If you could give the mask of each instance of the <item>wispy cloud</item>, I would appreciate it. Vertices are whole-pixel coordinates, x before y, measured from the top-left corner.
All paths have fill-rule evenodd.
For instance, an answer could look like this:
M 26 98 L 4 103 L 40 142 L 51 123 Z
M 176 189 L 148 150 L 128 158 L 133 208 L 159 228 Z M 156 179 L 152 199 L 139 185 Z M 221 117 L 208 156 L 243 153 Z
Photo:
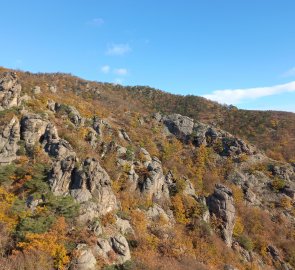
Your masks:
M 108 46 L 106 53 L 108 55 L 117 55 L 121 56 L 126 54 L 127 53 L 131 51 L 131 48 L 128 43 L 124 44 L 112 44 Z
M 110 67 L 109 65 L 105 65 L 101 67 L 101 72 L 102 72 L 106 74 L 108 74 L 109 73 L 111 68 Z
M 243 89 L 235 89 L 217 90 L 215 91 L 211 94 L 204 95 L 205 98 L 225 104 L 238 104 L 245 100 L 250 99 L 257 99 L 263 97 L 269 96 L 276 95 L 289 92 L 295 92 L 295 81 L 294 81 L 284 84 L 267 87 L 262 87 Z
M 87 25 L 94 26 L 94 27 L 98 27 L 104 24 L 106 22 L 101 18 L 95 18 L 87 22 Z
M 282 77 L 295 77 L 295 67 L 292 68 L 288 70 L 284 73 L 283 72 Z
M 114 72 L 114 73 L 118 75 L 122 75 L 123 76 L 128 74 L 128 70 L 124 68 L 117 68 L 119 69 L 115 69 Z

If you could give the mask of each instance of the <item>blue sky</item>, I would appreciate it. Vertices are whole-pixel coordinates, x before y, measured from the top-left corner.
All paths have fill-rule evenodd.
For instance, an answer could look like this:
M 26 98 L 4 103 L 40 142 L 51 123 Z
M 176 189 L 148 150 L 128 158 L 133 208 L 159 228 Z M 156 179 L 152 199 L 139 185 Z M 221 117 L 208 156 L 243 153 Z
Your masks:
M 32 0 L 10 0 L 1 2 L 1 17 L 0 65 L 35 72 L 66 72 L 91 80 L 113 82 L 129 85 L 147 85 L 173 93 L 199 95 L 224 103 L 236 105 L 240 108 L 265 110 L 269 109 L 295 111 L 295 0 L 289 0 L 169 0 L 156 1 L 152 0 L 52 0 L 48 1 Z

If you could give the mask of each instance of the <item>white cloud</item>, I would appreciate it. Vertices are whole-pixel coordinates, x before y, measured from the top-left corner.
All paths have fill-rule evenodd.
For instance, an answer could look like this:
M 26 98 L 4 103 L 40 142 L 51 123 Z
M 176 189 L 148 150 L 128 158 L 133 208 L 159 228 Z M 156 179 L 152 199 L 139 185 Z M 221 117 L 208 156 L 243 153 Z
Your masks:
M 91 26 L 98 27 L 104 24 L 104 20 L 101 18 L 95 18 L 90 21 L 86 23 Z
M 115 69 L 114 72 L 114 73 L 118 75 L 122 75 L 123 76 L 128 74 L 128 70 L 124 68 L 117 68 L 119 69 Z
M 113 44 L 109 45 L 107 50 L 106 53 L 108 55 L 123 55 L 131 51 L 131 49 L 129 45 L 130 44 Z
M 290 69 L 281 75 L 283 76 L 281 77 L 294 77 L 295 75 L 295 67 L 294 67 Z
M 262 87 L 243 89 L 235 89 L 217 90 L 212 93 L 213 94 L 209 94 L 202 96 L 204 97 L 211 100 L 226 104 L 238 104 L 245 100 L 250 99 L 257 99 L 262 97 L 280 94 L 290 92 L 295 92 L 295 81 L 290 82 L 285 84 L 266 87 Z
M 105 65 L 101 67 L 101 71 L 106 74 L 110 72 L 110 66 L 109 65 Z

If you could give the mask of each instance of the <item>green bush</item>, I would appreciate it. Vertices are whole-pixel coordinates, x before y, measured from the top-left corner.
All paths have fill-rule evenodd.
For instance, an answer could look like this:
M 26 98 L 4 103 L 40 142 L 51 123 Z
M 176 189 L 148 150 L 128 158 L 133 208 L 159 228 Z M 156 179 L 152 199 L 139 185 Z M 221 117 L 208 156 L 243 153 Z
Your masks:
M 73 218 L 77 216 L 79 212 L 79 204 L 70 196 L 54 196 L 51 192 L 45 195 L 45 200 L 44 204 L 50 211 L 59 216 L 63 216 L 66 218 Z
M 42 215 L 34 216 L 30 217 L 26 217 L 21 219 L 16 228 L 16 232 L 15 234 L 17 241 L 23 241 L 25 238 L 26 233 L 30 232 L 31 233 L 43 233 L 49 230 L 49 229 L 55 220 L 54 216 L 47 213 L 46 215 L 45 213 Z
M 249 237 L 245 235 L 240 235 L 242 236 L 239 236 L 237 240 L 238 240 L 239 244 L 245 249 L 248 251 L 252 251 L 254 248 L 254 244 L 253 242 Z
M 285 187 L 286 184 L 284 180 L 280 178 L 276 178 L 272 181 L 271 185 L 274 190 L 274 191 L 278 192 Z

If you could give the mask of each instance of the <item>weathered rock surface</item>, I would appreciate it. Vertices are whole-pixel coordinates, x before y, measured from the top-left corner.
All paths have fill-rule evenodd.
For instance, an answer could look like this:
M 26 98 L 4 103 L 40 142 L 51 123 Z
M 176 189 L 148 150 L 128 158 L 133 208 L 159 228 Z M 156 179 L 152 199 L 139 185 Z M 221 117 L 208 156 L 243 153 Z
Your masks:
M 121 129 L 118 134 L 119 134 L 119 138 L 128 142 L 131 142 L 131 140 L 129 136 L 125 130 Z
M 153 157 L 151 161 L 147 163 L 147 170 L 148 174 L 140 175 L 138 182 L 138 186 L 141 192 L 153 198 L 158 199 L 169 198 L 169 192 L 168 187 L 165 181 L 165 177 L 163 173 L 162 165 L 159 159 L 155 157 Z
M 84 161 L 83 168 L 79 170 L 76 170 L 73 176 L 73 180 L 70 189 L 71 189 L 71 193 L 77 201 L 82 202 L 88 200 L 91 196 L 96 203 L 97 207 L 97 212 L 102 215 L 112 211 L 117 208 L 117 203 L 116 198 L 112 190 L 110 178 L 105 170 L 100 166 L 99 162 L 95 159 L 88 158 Z
M 233 195 L 231 190 L 223 185 L 219 184 L 216 184 L 214 192 L 211 196 L 209 196 L 207 200 L 207 204 L 209 208 L 210 213 L 214 215 L 222 220 L 222 227 L 221 229 L 223 238 L 227 246 L 232 246 L 232 235 L 235 222 L 235 209 L 233 199 Z
M 71 145 L 66 140 L 59 138 L 56 128 L 50 123 L 49 123 L 46 128 L 45 132 L 41 139 L 41 141 L 45 151 L 52 157 L 55 158 L 52 168 L 49 174 L 48 180 L 52 190 L 55 195 L 64 195 L 69 193 L 69 189 L 71 181 L 72 175 L 73 170 L 77 161 L 77 157 Z
M 63 104 L 55 103 L 54 107 L 54 111 L 58 113 L 65 113 L 73 124 L 76 126 L 83 126 L 85 121 L 85 120 L 80 114 L 78 110 L 73 106 L 71 106 Z M 51 103 L 50 107 L 53 108 L 53 106 Z
M 122 233 L 124 235 L 130 233 L 134 233 L 134 232 L 131 225 L 130 226 L 130 222 L 128 220 L 122 219 L 118 217 L 116 217 L 116 221 L 115 224 L 120 233 Z
M 223 156 L 230 156 L 239 155 L 243 153 L 250 155 L 255 153 L 255 148 L 247 143 L 240 139 L 235 137 L 229 133 L 209 125 L 204 124 L 199 122 L 194 122 L 194 120 L 188 117 L 177 114 L 171 114 L 173 115 L 166 116 L 162 118 L 164 125 L 168 128 L 169 132 L 175 135 L 179 139 L 185 142 L 191 141 L 197 146 L 205 145 L 206 146 L 214 146 L 215 150 L 219 154 Z
M 40 115 L 29 113 L 27 113 L 22 117 L 21 122 L 21 137 L 23 141 L 24 139 L 27 148 L 31 148 L 34 147 L 35 143 L 40 142 L 41 137 L 44 135 L 46 128 L 49 123 L 48 121 L 43 119 Z
M 193 131 L 194 123 L 193 119 L 190 118 L 179 114 L 171 114 L 173 115 L 166 116 L 163 121 L 166 126 L 170 132 L 176 136 L 177 138 L 185 141 L 189 140 L 190 136 L 191 135 Z
M 166 213 L 163 208 L 156 204 L 155 204 L 151 207 L 150 207 L 146 213 L 147 216 L 149 220 L 156 221 L 163 219 L 167 224 L 171 225 L 175 224 L 175 220 L 173 214 L 174 213 L 170 210 Z
M 54 125 L 50 123 L 49 123 L 46 128 L 45 132 L 42 138 L 41 139 L 42 144 L 46 152 L 51 156 L 57 159 L 61 159 L 70 156 L 76 156 L 75 152 L 74 152 L 72 147 L 69 143 L 69 142 L 59 137 L 56 129 Z
M 11 107 L 18 106 L 19 104 L 20 95 L 21 91 L 21 86 L 17 79 L 17 77 L 16 73 L 12 72 L 5 72 L 0 75 L 0 111 L 11 108 Z
M 79 244 L 74 251 L 75 257 L 72 261 L 70 269 L 73 270 L 94 270 L 98 268 L 96 268 L 97 262 L 93 253 L 89 247 L 85 244 Z
M 18 143 L 20 139 L 20 125 L 18 120 L 17 117 L 13 117 L 7 125 L 3 127 L 3 128 L 0 132 L 0 164 L 8 164 L 10 163 L 17 158 L 17 151 L 19 148 Z
M 101 239 L 103 238 L 98 239 L 97 244 L 96 251 L 97 255 L 101 257 L 109 263 L 112 264 L 121 264 L 131 259 L 130 251 L 128 243 L 126 239 L 123 235 L 119 234 L 116 235 L 107 239 Z

